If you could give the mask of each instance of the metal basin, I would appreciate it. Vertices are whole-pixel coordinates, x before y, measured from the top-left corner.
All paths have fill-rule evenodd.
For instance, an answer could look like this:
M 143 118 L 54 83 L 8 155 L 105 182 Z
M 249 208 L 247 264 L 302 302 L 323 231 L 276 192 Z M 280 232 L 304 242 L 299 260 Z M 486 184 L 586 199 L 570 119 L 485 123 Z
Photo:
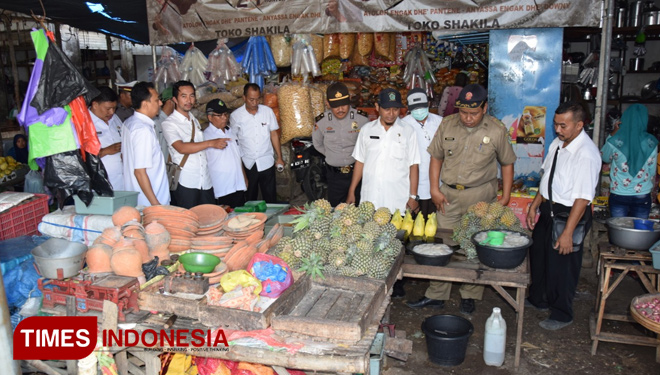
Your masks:
M 609 242 L 614 245 L 618 246 L 625 249 L 636 250 L 648 250 L 656 242 L 660 239 L 660 223 L 656 222 L 653 227 L 653 230 L 644 230 L 634 229 L 633 220 L 638 218 L 630 217 L 614 217 L 607 220 Z
M 51 238 L 33 249 L 31 253 L 34 257 L 38 272 L 45 278 L 56 279 L 63 279 L 76 276 L 83 267 L 87 246 L 83 244 L 56 238 Z

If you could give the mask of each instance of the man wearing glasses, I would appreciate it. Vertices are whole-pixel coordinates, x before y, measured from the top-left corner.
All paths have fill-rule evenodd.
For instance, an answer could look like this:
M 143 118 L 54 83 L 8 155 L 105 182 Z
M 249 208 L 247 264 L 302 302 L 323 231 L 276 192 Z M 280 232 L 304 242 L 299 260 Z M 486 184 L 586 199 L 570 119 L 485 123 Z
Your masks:
M 211 177 L 216 204 L 229 206 L 233 208 L 245 205 L 245 192 L 247 188 L 247 179 L 242 165 L 240 151 L 236 137 L 228 126 L 229 111 L 223 100 L 215 99 L 206 104 L 206 113 L 210 124 L 204 132 L 204 139 L 209 140 L 219 139 L 226 141 L 226 147 L 220 149 L 212 148 L 205 149 Z

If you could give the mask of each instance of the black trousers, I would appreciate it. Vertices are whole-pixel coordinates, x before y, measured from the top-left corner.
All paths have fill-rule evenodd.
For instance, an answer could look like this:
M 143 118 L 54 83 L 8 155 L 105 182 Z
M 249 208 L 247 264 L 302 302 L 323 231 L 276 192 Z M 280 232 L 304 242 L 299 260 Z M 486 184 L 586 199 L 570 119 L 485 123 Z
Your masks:
M 248 181 L 248 185 L 246 193 L 246 199 L 249 201 L 257 200 L 259 195 L 259 190 L 261 190 L 262 199 L 269 203 L 277 203 L 276 184 L 276 178 L 275 176 L 276 170 L 275 166 L 260 172 L 257 169 L 256 163 L 251 169 L 246 169 L 246 174 Z
M 533 243 L 530 250 L 531 282 L 529 290 L 529 301 L 536 306 L 542 308 L 549 307 L 551 312 L 549 319 L 565 322 L 573 320 L 573 302 L 581 270 L 584 241 L 580 247 L 580 250 L 566 255 L 560 255 L 558 251 L 553 248 L 552 233 L 552 220 L 550 214 L 550 201 L 540 204 L 540 217 L 534 228 L 532 235 Z M 585 234 L 589 231 L 592 221 L 591 206 L 587 206 L 584 214 L 586 221 Z M 569 213 L 572 208 L 555 203 L 553 207 L 554 213 L 565 212 Z
M 326 169 L 326 176 L 328 187 L 328 200 L 333 207 L 335 207 L 339 204 L 346 201 L 353 174 L 353 171 L 346 173 L 337 172 L 334 168 L 328 166 Z M 356 189 L 355 194 L 356 201 L 355 204 L 359 204 L 361 182 Z
M 203 204 L 214 204 L 215 200 L 212 188 L 207 190 L 187 188 L 180 184 L 179 184 L 176 190 L 171 192 L 172 197 L 176 205 L 188 209 Z
M 245 191 L 236 191 L 236 192 L 229 194 L 216 198 L 216 204 L 221 205 L 225 205 L 229 206 L 233 208 L 239 207 L 244 205 L 246 201 L 245 198 Z

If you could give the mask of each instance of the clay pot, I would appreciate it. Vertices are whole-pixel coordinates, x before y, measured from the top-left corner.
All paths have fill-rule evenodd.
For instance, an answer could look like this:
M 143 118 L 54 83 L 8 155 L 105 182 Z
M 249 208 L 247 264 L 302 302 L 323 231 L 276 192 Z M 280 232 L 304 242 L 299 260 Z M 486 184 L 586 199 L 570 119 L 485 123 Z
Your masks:
M 140 239 L 133 240 L 133 244 L 135 248 L 140 254 L 142 258 L 142 263 L 146 263 L 153 259 L 149 252 L 149 249 L 146 242 L 145 241 Z
M 121 231 L 119 227 L 110 227 L 105 229 L 102 233 L 94 242 L 94 244 L 101 243 L 112 247 L 118 241 L 122 238 Z
M 140 229 L 133 227 L 129 227 L 129 228 L 122 231 L 123 236 L 129 238 L 143 240 L 145 239 L 145 235 Z
M 121 276 L 138 277 L 143 276 L 142 265 L 142 258 L 140 253 L 134 248 L 127 248 L 119 251 L 115 251 L 112 255 L 110 262 L 111 267 L 114 273 Z
M 134 249 L 133 243 L 134 239 L 126 238 L 122 238 L 121 240 L 116 243 L 113 247 L 113 253 L 119 251 L 129 248 Z
M 166 260 L 170 258 L 170 252 L 168 248 L 169 244 L 169 243 L 166 245 L 160 245 L 150 249 L 149 254 L 153 257 L 158 257 L 159 261 L 159 265 L 161 264 L 163 260 Z
M 153 223 L 148 225 L 145 229 L 145 240 L 150 250 L 157 248 L 163 248 L 163 246 L 166 250 L 170 243 L 171 238 L 170 234 L 165 227 L 157 223 Z
M 88 271 L 93 274 L 98 273 L 102 273 L 113 272 L 110 264 L 110 260 L 113 252 L 111 247 L 103 244 L 98 245 L 94 245 L 89 248 L 86 254 L 86 262 L 88 266 Z
M 128 206 L 123 206 L 115 212 L 112 216 L 112 220 L 114 225 L 119 226 L 123 225 L 129 221 L 134 220 L 138 222 L 142 221 L 140 213 L 136 208 Z

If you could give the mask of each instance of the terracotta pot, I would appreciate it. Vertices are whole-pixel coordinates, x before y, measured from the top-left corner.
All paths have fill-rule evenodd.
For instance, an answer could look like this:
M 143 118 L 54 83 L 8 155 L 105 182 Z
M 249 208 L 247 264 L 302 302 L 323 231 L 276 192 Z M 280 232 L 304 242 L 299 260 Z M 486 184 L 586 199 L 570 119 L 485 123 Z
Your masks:
M 86 261 L 88 268 L 89 273 L 103 273 L 112 272 L 110 261 L 112 254 L 112 248 L 106 245 L 101 244 L 99 245 L 94 245 L 89 248 L 86 254 Z
M 165 245 L 163 244 L 150 249 L 149 254 L 153 257 L 158 257 L 159 261 L 159 265 L 161 264 L 163 260 L 166 260 L 170 258 L 170 252 L 168 248 L 169 244 Z
M 156 221 L 154 221 L 144 227 L 146 235 L 147 234 L 160 234 L 166 232 L 167 232 L 166 228 L 161 224 Z
M 133 243 L 134 239 L 128 238 L 122 238 L 121 240 L 116 243 L 113 247 L 113 253 L 127 248 L 132 248 L 134 249 Z
M 141 218 L 140 212 L 136 208 L 128 206 L 123 206 L 115 212 L 112 216 L 113 224 L 117 226 L 121 226 L 127 222 L 133 220 L 140 222 Z
M 153 259 L 149 252 L 149 249 L 146 242 L 143 240 L 137 239 L 133 241 L 133 244 L 135 248 L 140 254 L 142 258 L 142 263 L 146 263 Z
M 111 267 L 114 273 L 121 276 L 138 277 L 143 276 L 142 265 L 142 258 L 139 252 L 134 248 L 126 248 L 126 249 L 114 252 L 110 261 Z
M 155 224 L 151 224 L 145 228 L 146 235 L 145 236 L 145 240 L 150 250 L 159 247 L 164 247 L 165 249 L 170 245 L 171 237 L 169 233 L 162 225 L 154 223 Z
M 124 229 L 122 233 L 124 237 L 135 239 L 144 240 L 145 238 L 145 234 L 140 230 L 134 227 L 129 227 L 129 228 L 125 230 Z

